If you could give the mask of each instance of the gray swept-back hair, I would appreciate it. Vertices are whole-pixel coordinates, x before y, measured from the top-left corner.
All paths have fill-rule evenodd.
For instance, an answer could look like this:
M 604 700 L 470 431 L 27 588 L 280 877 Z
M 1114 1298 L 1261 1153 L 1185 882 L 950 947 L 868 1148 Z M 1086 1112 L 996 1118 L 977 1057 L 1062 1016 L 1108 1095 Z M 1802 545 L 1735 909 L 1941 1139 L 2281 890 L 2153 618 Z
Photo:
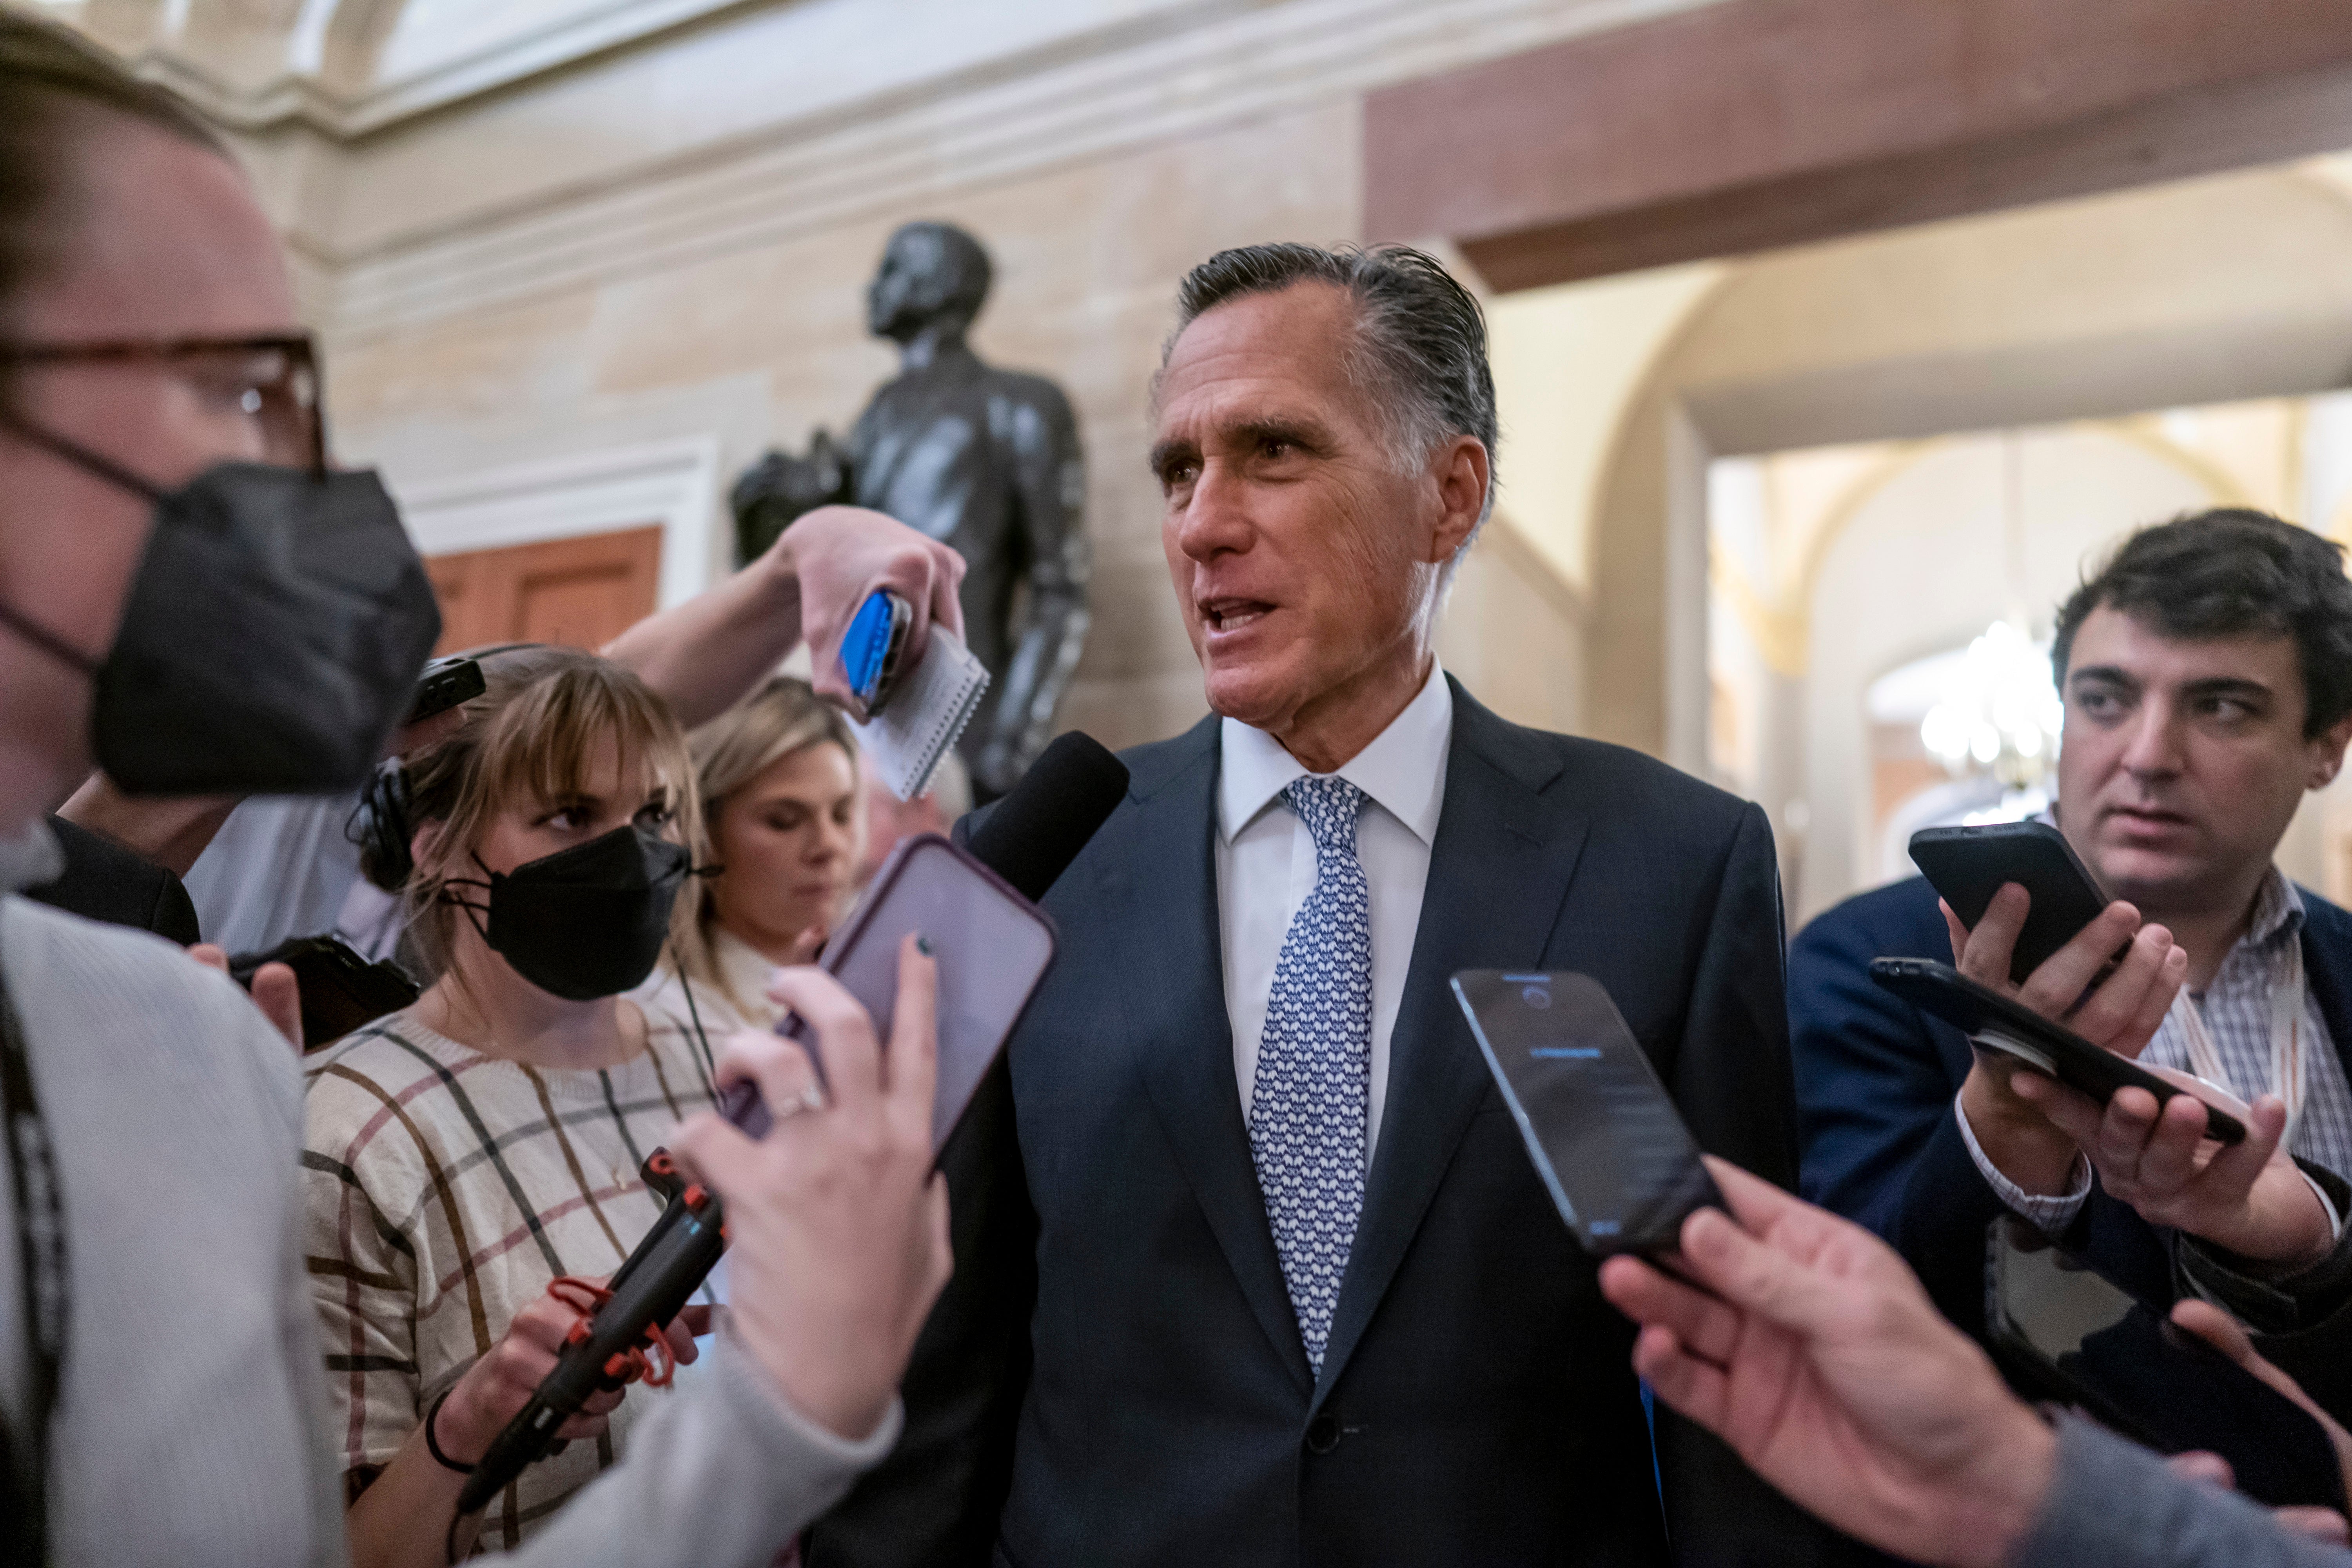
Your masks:
M 1432 256 L 1402 245 L 1329 247 L 1279 241 L 1222 250 L 1193 268 L 1179 286 L 1177 322 L 1162 349 L 1163 372 L 1179 337 L 1197 318 L 1220 304 L 1248 295 L 1276 292 L 1301 282 L 1323 282 L 1344 289 L 1354 302 L 1357 331 L 1346 363 L 1349 378 L 1370 399 L 1384 424 L 1392 461 L 1402 472 L 1418 471 L 1434 447 L 1461 435 L 1478 438 L 1488 454 L 1488 484 L 1478 523 L 1447 568 L 1448 577 L 1493 510 L 1498 437 L 1496 405 L 1482 309 L 1475 299 Z

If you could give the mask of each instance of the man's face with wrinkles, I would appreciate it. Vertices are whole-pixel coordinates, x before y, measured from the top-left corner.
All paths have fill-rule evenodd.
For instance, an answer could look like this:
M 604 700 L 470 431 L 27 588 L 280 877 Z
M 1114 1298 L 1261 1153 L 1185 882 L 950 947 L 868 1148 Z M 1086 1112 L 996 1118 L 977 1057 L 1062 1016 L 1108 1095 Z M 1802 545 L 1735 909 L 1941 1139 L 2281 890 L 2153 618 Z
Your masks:
M 1274 293 L 1242 296 L 1207 310 L 1182 331 L 1161 374 L 1152 467 L 1167 498 L 1161 533 L 1171 579 L 1204 675 L 1209 704 L 1219 713 L 1280 735 L 1319 705 L 1339 704 L 1410 644 L 1436 589 L 1437 565 L 1421 558 L 1437 492 L 1426 476 L 1397 473 L 1378 412 L 1348 377 L 1345 358 L 1354 330 L 1351 300 L 1336 286 L 1303 282 Z
M 2060 764 L 2060 825 L 2110 895 L 2130 900 L 2149 916 L 2207 910 L 2239 897 L 2269 862 L 2304 794 L 2335 776 L 2352 720 L 2312 739 L 2305 738 L 2305 696 L 2294 640 L 2285 636 L 2174 641 L 2126 612 L 2103 605 L 2085 617 L 2072 645 L 2064 685 L 2065 719 Z

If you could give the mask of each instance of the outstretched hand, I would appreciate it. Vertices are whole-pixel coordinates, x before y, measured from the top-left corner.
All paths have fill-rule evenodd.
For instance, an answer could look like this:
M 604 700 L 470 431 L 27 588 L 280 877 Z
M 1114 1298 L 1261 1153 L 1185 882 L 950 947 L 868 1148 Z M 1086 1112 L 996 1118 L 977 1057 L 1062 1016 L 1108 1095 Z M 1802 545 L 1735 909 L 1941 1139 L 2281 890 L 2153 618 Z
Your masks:
M 1633 1363 L 1664 1403 L 1725 1440 L 1766 1480 L 1835 1527 L 1906 1559 L 1972 1568 L 2000 1563 L 2034 1520 L 2054 1469 L 2055 1436 L 2006 1389 L 1983 1352 L 1941 1318 L 1900 1258 L 1875 1237 L 1712 1157 L 1706 1163 L 1732 1213 L 1703 1208 L 1685 1221 L 1676 1267 L 1713 1296 L 1628 1256 L 1609 1259 L 1600 1273 L 1604 1294 L 1642 1326 Z
M 936 1069 L 936 964 L 910 934 L 901 948 L 889 1049 L 880 1048 L 870 1016 L 835 979 L 813 967 L 779 970 L 768 992 L 814 1030 L 824 1068 L 821 1080 L 805 1048 L 770 1031 L 747 1031 L 732 1037 L 719 1068 L 722 1084 L 754 1078 L 775 1122 L 757 1142 L 709 1112 L 689 1120 L 674 1146 L 723 1200 L 730 1237 L 730 1320 L 744 1344 L 802 1415 L 852 1441 L 867 1436 L 884 1418 L 920 1329 L 951 1269 L 944 1181 L 934 1173 L 931 1127 Z
M 788 554 L 799 585 L 802 632 L 812 654 L 811 683 L 819 696 L 863 720 L 867 716 L 843 672 L 839 644 L 856 612 L 876 590 L 888 588 L 906 600 L 912 610 L 906 657 L 909 668 L 920 658 L 934 622 L 960 638 L 964 631 L 959 592 L 966 568 L 962 557 L 947 546 L 877 511 L 833 505 L 812 510 L 792 522 L 774 548 Z

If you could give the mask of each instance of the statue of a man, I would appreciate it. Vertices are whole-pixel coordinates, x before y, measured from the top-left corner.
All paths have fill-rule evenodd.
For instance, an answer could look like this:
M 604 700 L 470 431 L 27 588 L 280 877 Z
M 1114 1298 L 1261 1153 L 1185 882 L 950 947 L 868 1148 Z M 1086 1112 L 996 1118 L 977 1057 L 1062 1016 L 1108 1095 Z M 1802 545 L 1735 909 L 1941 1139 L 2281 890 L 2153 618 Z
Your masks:
M 808 459 L 772 454 L 743 476 L 734 490 L 739 532 L 747 558 L 801 510 L 840 498 L 885 512 L 952 546 L 969 563 L 961 595 L 970 646 L 992 676 L 990 692 L 961 743 L 981 799 L 1009 790 L 1049 739 L 1055 708 L 1078 659 L 1089 619 L 1086 594 L 1091 559 L 1082 529 L 1083 465 L 1075 421 L 1063 392 L 1046 379 L 990 367 L 969 348 L 965 336 L 991 286 L 990 258 L 974 237 L 947 224 L 915 222 L 894 233 L 867 295 L 869 329 L 900 344 L 902 373 L 877 391 L 841 453 L 820 430 Z

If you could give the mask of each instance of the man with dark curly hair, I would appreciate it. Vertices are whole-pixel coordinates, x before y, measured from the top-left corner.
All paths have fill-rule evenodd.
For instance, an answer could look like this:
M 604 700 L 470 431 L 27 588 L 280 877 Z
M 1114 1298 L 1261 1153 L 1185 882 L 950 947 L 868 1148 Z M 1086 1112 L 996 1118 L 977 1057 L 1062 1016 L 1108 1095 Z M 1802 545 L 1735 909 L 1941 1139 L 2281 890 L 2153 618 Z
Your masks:
M 2123 938 L 2165 948 L 2170 1001 L 2141 1059 L 2220 1080 L 2276 1129 L 2277 1153 L 2250 1183 L 2246 1161 L 2200 1163 L 2194 1152 L 2202 1116 L 2184 1101 L 2178 1115 L 2145 1116 L 2123 1096 L 2105 1109 L 1972 1052 L 1965 1037 L 1873 986 L 1867 963 L 1884 954 L 1939 956 L 1958 943 L 1962 971 L 2000 984 L 2027 902 L 2023 889 L 2005 888 L 1971 934 L 1948 926 L 1933 889 L 1916 879 L 1852 900 L 1812 921 L 1793 944 L 1790 977 L 1805 1196 L 1874 1227 L 1899 1248 L 1957 1321 L 1979 1325 L 1985 1228 L 2002 1215 L 2018 1215 L 2150 1300 L 2170 1300 L 2180 1266 L 2261 1329 L 2307 1330 L 2318 1304 L 2340 1297 L 2347 1177 L 2352 1179 L 2352 1102 L 2344 1052 L 2352 1046 L 2352 916 L 2285 879 L 2272 859 L 2304 796 L 2335 779 L 2352 737 L 2352 587 L 2336 542 L 2258 511 L 2221 508 L 2137 531 L 2060 607 L 2052 659 L 2065 704 L 2056 823 L 2116 904 L 2077 940 L 2089 975 Z M 2342 1371 L 2296 1367 L 2321 1386 L 2352 1388 Z M 1984 963 L 1988 938 L 2001 949 L 1998 966 Z

